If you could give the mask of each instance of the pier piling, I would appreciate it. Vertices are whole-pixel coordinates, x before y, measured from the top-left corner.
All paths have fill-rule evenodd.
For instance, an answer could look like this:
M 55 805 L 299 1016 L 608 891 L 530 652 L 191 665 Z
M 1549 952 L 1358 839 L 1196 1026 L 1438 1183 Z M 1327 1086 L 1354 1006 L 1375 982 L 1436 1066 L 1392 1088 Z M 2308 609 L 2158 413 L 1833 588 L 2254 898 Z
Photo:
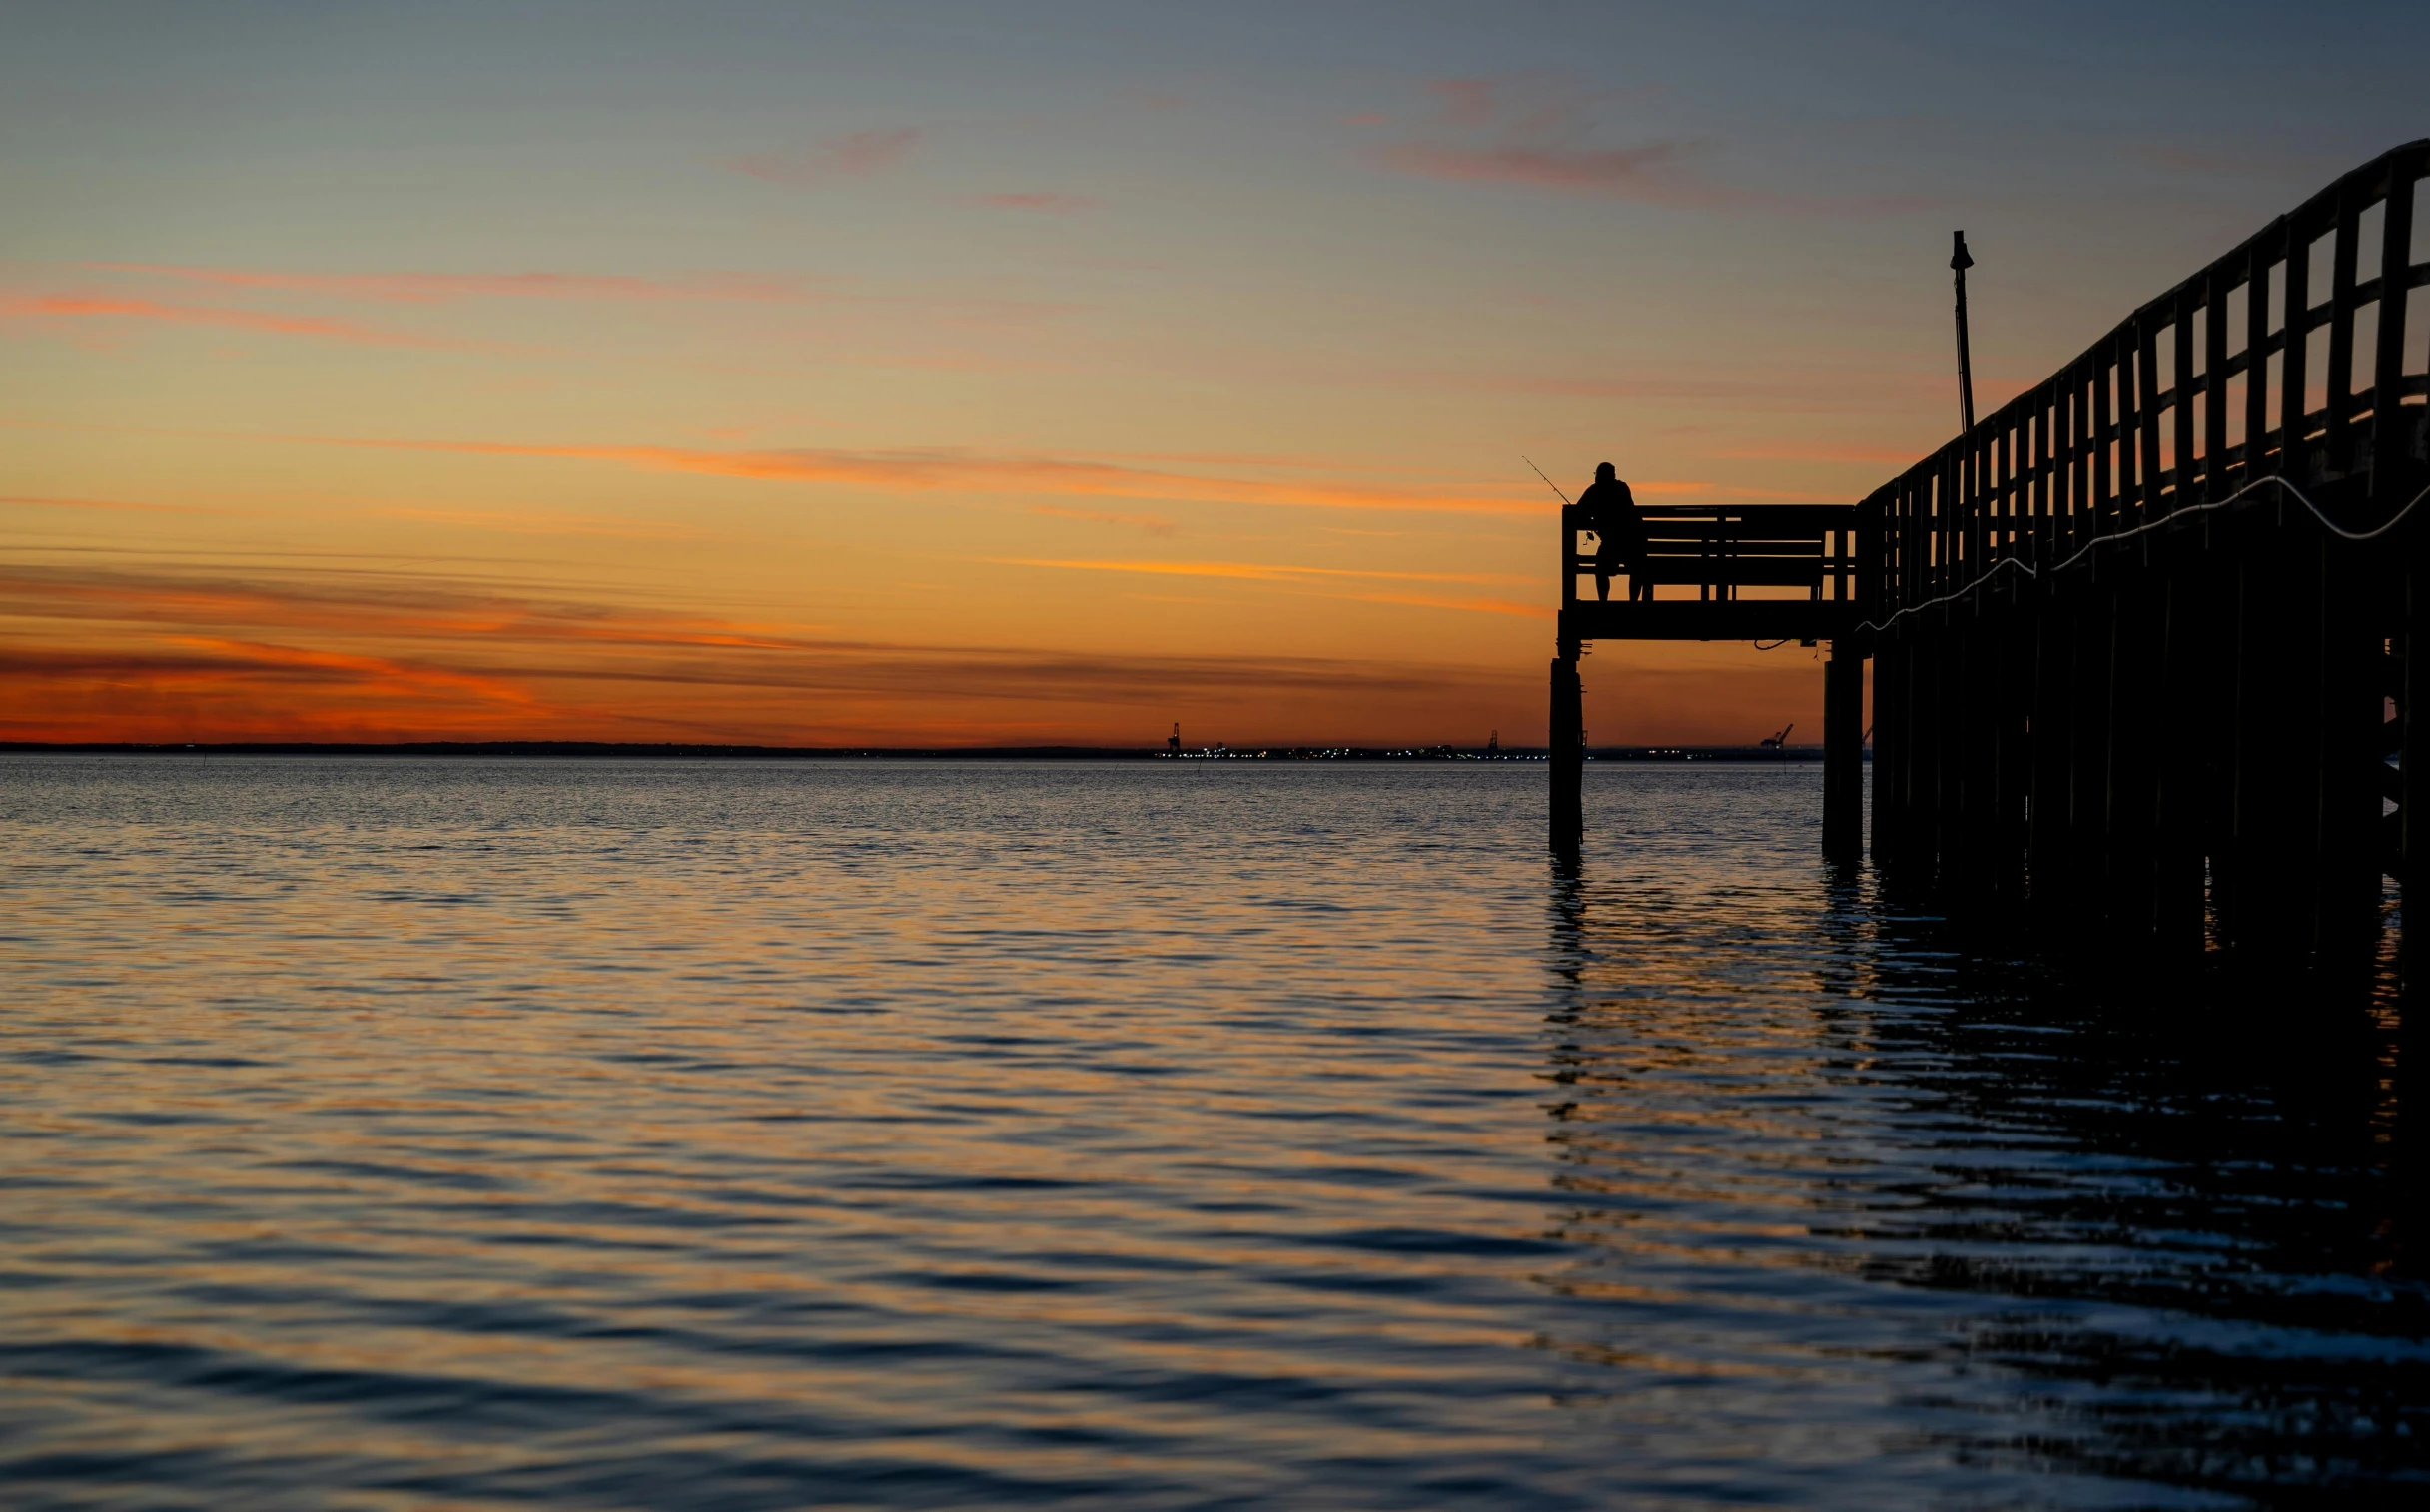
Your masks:
M 2413 207 L 2430 155 L 2422 140 L 2365 164 L 2122 322 L 2074 360 L 1855 506 L 1649 506 L 1645 573 L 1694 597 L 1628 603 L 1578 602 L 1577 521 L 1566 508 L 1560 655 L 1553 665 L 1554 830 L 1576 844 L 1582 738 L 1576 659 L 1595 638 L 1826 641 L 1823 847 L 1835 864 L 1864 853 L 1865 661 L 1873 664 L 1871 859 L 1889 881 L 1952 912 L 2029 918 L 2076 939 L 2177 954 L 2215 946 L 2271 962 L 2314 960 L 2373 937 L 2384 880 L 2429 874 L 2430 660 L 2430 350 L 2407 311 L 2430 266 L 2414 262 Z
M 1575 850 L 1582 838 L 1582 789 L 1584 746 L 1582 687 L 1578 669 L 1579 647 L 1565 642 L 1550 668 L 1550 718 L 1549 741 L 1551 840 L 1557 850 Z
M 1863 730 L 1864 656 L 1854 646 L 1835 642 L 1825 663 L 1823 848 L 1827 858 L 1835 862 L 1861 861 L 1863 850 Z

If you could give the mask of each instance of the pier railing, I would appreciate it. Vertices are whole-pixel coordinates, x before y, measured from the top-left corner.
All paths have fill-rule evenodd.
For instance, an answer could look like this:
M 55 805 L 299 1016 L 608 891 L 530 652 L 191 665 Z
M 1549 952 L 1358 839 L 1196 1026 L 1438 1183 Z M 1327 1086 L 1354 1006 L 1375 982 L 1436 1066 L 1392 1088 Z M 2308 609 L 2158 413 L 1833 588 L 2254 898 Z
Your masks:
M 2430 141 L 2415 141 L 2364 164 L 2129 316 L 2066 366 L 1877 491 L 1864 506 L 1881 521 L 1878 601 L 1851 625 L 1850 646 L 1873 657 L 1872 852 L 1888 873 L 2005 916 L 2021 904 L 2077 934 L 2297 953 L 2365 948 L 2385 878 L 2430 879 L 2430 244 L 2417 207 Z
M 1647 536 L 1647 551 L 1637 570 L 1657 587 L 1693 587 L 1698 603 L 1740 600 L 1743 589 L 1803 589 L 1810 600 L 1844 604 L 1856 601 L 1868 554 L 1860 542 L 1861 509 L 1845 505 L 1640 505 Z M 1563 608 L 1579 603 L 1581 578 L 1591 581 L 1596 566 L 1592 549 L 1582 547 L 1581 534 L 1590 529 L 1574 505 L 1562 510 L 1564 550 Z
M 2358 531 L 2384 522 L 2418 488 L 2426 454 L 2425 399 L 2430 397 L 2430 339 L 2408 331 L 2408 293 L 2430 281 L 2429 238 L 2417 237 L 2416 184 L 2430 168 L 2430 140 L 2411 142 L 2363 165 L 2124 320 L 2076 359 L 1875 492 L 1866 504 L 1882 520 L 1881 607 L 1893 614 L 1989 583 L 2005 561 L 2039 570 L 2087 561 L 2095 541 L 2122 537 L 2197 504 L 2277 505 L 2332 485 L 2352 514 L 2339 524 Z

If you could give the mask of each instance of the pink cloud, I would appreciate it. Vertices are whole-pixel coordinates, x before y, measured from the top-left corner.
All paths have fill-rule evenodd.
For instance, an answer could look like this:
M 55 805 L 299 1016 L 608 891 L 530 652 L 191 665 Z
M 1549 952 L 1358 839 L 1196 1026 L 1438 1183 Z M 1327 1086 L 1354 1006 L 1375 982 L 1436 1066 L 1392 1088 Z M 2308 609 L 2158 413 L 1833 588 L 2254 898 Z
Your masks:
M 1068 214 L 1095 207 L 1101 203 L 1092 197 L 1053 191 L 1034 191 L 984 194 L 977 197 L 980 203 L 997 208 L 1058 214 Z
M 1714 184 L 1689 171 L 1701 145 L 1669 137 L 1626 147 L 1592 146 L 1600 98 L 1555 78 L 1433 79 L 1424 86 L 1435 100 L 1433 140 L 1403 142 L 1370 152 L 1370 160 L 1392 171 L 1439 180 L 1520 184 L 1572 194 L 1703 209 L 1823 215 L 1918 209 L 1924 202 L 1905 198 L 1837 199 L 1749 190 Z
M 101 271 L 136 274 L 207 286 L 330 295 L 402 303 L 433 303 L 471 297 L 574 299 L 793 301 L 813 297 L 804 280 L 741 274 L 706 274 L 678 280 L 656 280 L 628 276 L 538 272 L 499 274 L 383 273 L 328 274 L 129 263 L 90 263 L 81 266 Z
M 825 140 L 809 148 L 791 152 L 750 154 L 727 160 L 726 166 L 745 175 L 795 187 L 818 187 L 874 176 L 897 167 L 925 136 L 922 128 L 909 127 L 861 131 Z
M 72 295 L 0 298 L 0 317 L 137 320 L 177 325 L 217 326 L 278 335 L 312 337 L 361 345 L 409 346 L 434 345 L 425 339 L 323 318 L 279 316 L 225 308 L 165 304 L 147 299 Z
M 1440 179 L 1499 181 L 1673 203 L 1708 200 L 1716 192 L 1681 182 L 1660 172 L 1683 157 L 1682 145 L 1666 141 L 1628 149 L 1583 150 L 1540 146 L 1512 146 L 1472 149 L 1406 144 L 1385 149 L 1385 161 L 1404 172 Z
M 1483 79 L 1438 79 L 1427 82 L 1425 87 L 1438 101 L 1437 118 L 1444 124 L 1457 128 L 1473 128 L 1489 124 L 1497 112 L 1496 87 L 1494 81 Z
M 1636 148 L 1590 149 L 1525 144 L 1470 148 L 1405 143 L 1382 149 L 1377 158 L 1385 167 L 1417 176 L 1445 180 L 1512 183 L 1621 200 L 1694 208 L 1817 216 L 1907 212 L 1929 207 L 1928 198 L 1909 196 L 1832 198 L 1740 189 L 1700 181 L 1680 169 L 1691 152 L 1687 144 L 1662 140 Z

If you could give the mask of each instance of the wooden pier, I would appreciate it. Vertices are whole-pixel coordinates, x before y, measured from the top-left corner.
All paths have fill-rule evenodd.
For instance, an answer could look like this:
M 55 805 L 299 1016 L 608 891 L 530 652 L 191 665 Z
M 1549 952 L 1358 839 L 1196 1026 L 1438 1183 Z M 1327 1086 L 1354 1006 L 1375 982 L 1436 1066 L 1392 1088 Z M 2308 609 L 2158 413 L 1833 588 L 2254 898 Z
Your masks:
M 1583 737 L 1578 658 L 1600 638 L 1827 642 L 1823 848 L 1836 861 L 1863 856 L 1865 672 L 1874 662 L 1871 850 L 1886 879 L 1949 901 L 2019 909 L 2114 940 L 2308 954 L 2372 931 L 2382 882 L 2430 856 L 2430 236 L 2416 236 L 2416 185 L 2430 168 L 2430 142 L 2413 142 L 2362 166 L 2135 313 L 2063 368 L 1855 505 L 1647 509 L 1655 602 L 1595 602 L 1575 510 L 1563 511 L 1563 592 L 1552 677 L 1554 843 L 1579 843 Z

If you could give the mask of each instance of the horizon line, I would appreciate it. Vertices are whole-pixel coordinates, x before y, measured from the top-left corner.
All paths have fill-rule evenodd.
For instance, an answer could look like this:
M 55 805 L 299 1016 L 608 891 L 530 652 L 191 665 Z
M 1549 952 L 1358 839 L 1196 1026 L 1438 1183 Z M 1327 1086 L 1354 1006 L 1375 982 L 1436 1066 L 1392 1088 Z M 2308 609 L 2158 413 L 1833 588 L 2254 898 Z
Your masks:
M 1074 743 L 963 746 L 858 744 L 821 746 L 776 746 L 729 742 L 619 742 L 531 739 L 362 742 L 256 740 L 244 741 L 0 741 L 0 754 L 229 754 L 623 757 L 649 759 L 814 759 L 819 757 L 966 759 L 1175 759 L 1166 745 L 1094 745 Z M 1201 753 L 1217 753 L 1235 759 L 1349 758 L 1360 759 L 1440 759 L 1446 756 L 1540 758 L 1549 754 L 1549 746 L 1396 742 L 1291 744 L 1270 742 L 1236 745 L 1219 742 L 1181 750 L 1179 759 L 1206 759 Z M 1748 755 L 1771 759 L 1820 757 L 1820 743 L 1772 747 L 1750 744 L 1634 743 L 1587 747 L 1587 755 L 1606 758 Z

